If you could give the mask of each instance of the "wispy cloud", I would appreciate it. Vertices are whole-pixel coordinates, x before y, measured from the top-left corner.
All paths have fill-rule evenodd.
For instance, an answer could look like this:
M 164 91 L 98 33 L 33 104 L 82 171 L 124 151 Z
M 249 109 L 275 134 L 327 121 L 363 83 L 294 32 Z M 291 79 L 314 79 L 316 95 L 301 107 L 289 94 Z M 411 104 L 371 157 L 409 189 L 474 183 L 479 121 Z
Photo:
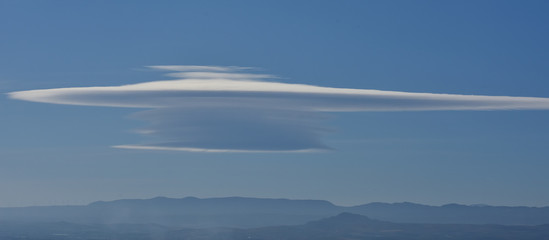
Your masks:
M 220 79 L 241 80 L 255 80 L 259 79 L 276 78 L 272 75 L 262 74 L 240 73 L 213 72 L 177 72 L 166 74 L 167 76 L 186 79 L 186 78 L 195 79 Z
M 156 65 L 154 66 L 148 66 L 149 68 L 154 69 L 170 71 L 191 72 L 197 71 L 222 72 L 231 72 L 243 70 L 246 70 L 255 69 L 251 67 L 228 66 L 212 66 L 190 65 Z
M 324 87 L 309 85 L 264 81 L 275 77 L 271 75 L 242 72 L 251 69 L 246 67 L 198 66 L 151 66 L 151 68 L 176 72 L 167 75 L 179 78 L 175 80 L 150 82 L 120 86 L 47 89 L 13 92 L 8 95 L 14 99 L 48 103 L 97 106 L 147 108 L 151 109 L 136 114 L 136 118 L 142 119 L 151 123 L 150 127 L 138 132 L 160 139 L 159 143 L 115 146 L 121 148 L 220 152 L 248 151 L 261 152 L 284 151 L 315 151 L 329 149 L 319 138 L 325 130 L 322 126 L 323 115 L 319 112 L 380 111 L 471 110 L 506 110 L 549 109 L 549 98 L 544 98 L 420 93 Z

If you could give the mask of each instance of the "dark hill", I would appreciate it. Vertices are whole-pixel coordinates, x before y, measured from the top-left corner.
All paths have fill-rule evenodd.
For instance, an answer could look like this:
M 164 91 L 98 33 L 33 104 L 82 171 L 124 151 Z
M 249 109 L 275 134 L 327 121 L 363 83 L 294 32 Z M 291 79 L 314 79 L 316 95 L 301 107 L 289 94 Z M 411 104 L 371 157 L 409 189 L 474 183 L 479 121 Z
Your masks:
M 469 205 L 452 204 L 444 205 L 439 207 L 410 203 L 371 203 L 348 208 L 345 211 L 368 216 L 372 218 L 394 222 L 417 223 L 437 223 L 460 224 L 492 224 L 515 225 L 540 225 L 549 223 L 549 207 L 505 207 L 497 206 L 477 205 L 467 206 Z
M 395 240 L 439 240 L 443 239 L 452 240 L 482 240 L 490 239 L 507 240 L 530 240 L 549 239 L 549 225 L 531 226 L 476 225 L 466 224 L 419 224 L 395 223 L 373 220 L 367 217 L 359 215 L 347 213 L 343 213 L 336 216 L 298 226 L 270 227 L 255 229 L 243 230 L 230 239 L 295 240 L 315 239 L 319 240 L 344 239 L 366 240 L 370 239 Z

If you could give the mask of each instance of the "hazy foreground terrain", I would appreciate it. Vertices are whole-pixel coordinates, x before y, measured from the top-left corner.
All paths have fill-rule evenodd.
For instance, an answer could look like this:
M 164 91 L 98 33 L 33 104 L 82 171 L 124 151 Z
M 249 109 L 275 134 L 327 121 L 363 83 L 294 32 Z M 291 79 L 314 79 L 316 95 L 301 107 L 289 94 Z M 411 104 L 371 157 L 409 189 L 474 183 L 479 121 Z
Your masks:
M 64 206 L 9 208 L 0 208 L 0 239 L 549 239 L 549 208 L 473 206 L 452 204 L 438 207 L 407 203 L 388 204 L 384 203 L 373 203 L 351 207 L 340 207 L 326 201 L 242 198 L 219 198 L 203 199 L 193 198 L 173 199 L 160 197 L 146 200 L 121 200 L 109 202 L 97 202 L 84 206 Z

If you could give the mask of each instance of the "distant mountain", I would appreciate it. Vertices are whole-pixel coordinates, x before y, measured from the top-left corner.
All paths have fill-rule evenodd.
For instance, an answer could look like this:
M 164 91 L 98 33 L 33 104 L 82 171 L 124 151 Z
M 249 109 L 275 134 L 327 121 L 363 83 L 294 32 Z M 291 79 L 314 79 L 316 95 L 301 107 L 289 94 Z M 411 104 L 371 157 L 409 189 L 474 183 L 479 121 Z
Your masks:
M 245 239 L 264 240 L 304 240 L 313 239 L 317 240 L 348 239 L 359 240 L 378 239 L 387 240 L 391 239 L 408 240 L 439 240 L 443 239 L 450 240 L 472 240 L 476 239 L 481 240 L 491 239 L 506 240 L 530 240 L 549 239 L 549 225 L 533 226 L 514 226 L 492 225 L 448 224 L 423 224 L 395 223 L 373 220 L 367 217 L 359 215 L 347 213 L 343 213 L 336 216 L 298 226 L 269 227 L 236 231 L 231 238 L 215 238 L 210 236 L 208 239 L 212 240 L 217 239 L 228 239 L 241 240 Z
M 95 202 L 85 206 L 61 206 L 0 208 L 0 221 L 35 222 L 65 222 L 81 224 L 156 224 L 169 227 L 207 228 L 214 227 L 247 228 L 282 225 L 296 225 L 346 212 L 364 215 L 378 220 L 405 223 L 490 224 L 515 225 L 534 225 L 549 224 L 549 207 L 511 207 L 471 206 L 451 204 L 438 207 L 409 203 L 372 203 L 351 207 L 343 207 L 334 205 L 330 202 L 318 200 L 297 200 L 232 197 L 224 198 L 210 198 L 202 199 L 191 197 L 177 199 L 173 198 L 158 197 L 144 200 L 136 199 Z
M 338 240 L 346 239 L 353 240 L 441 240 L 484 240 L 488 239 L 507 240 L 532 240 L 549 239 L 549 225 L 529 226 L 483 225 L 459 224 L 426 224 L 396 223 L 374 220 L 364 216 L 350 213 L 342 213 L 338 215 L 296 226 L 277 226 L 245 229 L 231 228 L 171 228 L 150 224 L 99 224 L 89 225 L 60 222 L 52 223 L 6 223 L 0 222 L 0 239 L 55 240 L 77 239 L 90 240 L 108 239 L 127 240 L 174 240 L 178 239 L 197 240 Z
M 508 207 L 480 205 L 471 205 L 449 204 L 438 207 L 404 202 L 406 203 L 371 203 L 347 208 L 345 211 L 365 215 L 375 219 L 394 222 L 413 223 L 437 223 L 460 224 L 491 224 L 514 225 L 534 225 L 549 224 L 549 207 Z
M 189 227 L 238 227 L 243 228 L 278 225 L 289 225 L 302 224 L 308 221 L 325 217 L 339 213 L 340 208 L 326 201 L 314 200 L 299 200 L 248 198 L 237 197 L 201 199 L 192 197 L 178 199 L 161 197 L 143 200 L 137 199 L 95 202 L 85 206 L 67 206 L 0 208 L 0 221 L 47 222 L 61 221 L 84 224 L 116 224 L 120 223 L 139 224 L 158 224 L 166 226 Z

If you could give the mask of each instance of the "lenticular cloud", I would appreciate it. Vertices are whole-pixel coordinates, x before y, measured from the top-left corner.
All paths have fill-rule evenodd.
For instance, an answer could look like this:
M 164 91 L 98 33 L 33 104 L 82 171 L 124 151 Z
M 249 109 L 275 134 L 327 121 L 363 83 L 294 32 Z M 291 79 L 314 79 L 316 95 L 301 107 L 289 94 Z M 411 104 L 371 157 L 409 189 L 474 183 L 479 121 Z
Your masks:
M 10 98 L 45 103 L 98 106 L 141 108 L 146 110 L 136 113 L 134 117 L 150 122 L 149 127 L 138 131 L 159 140 L 154 143 L 114 146 L 119 148 L 197 151 L 226 152 L 252 151 L 256 152 L 297 151 L 313 151 L 330 149 L 320 141 L 320 135 L 325 131 L 321 123 L 325 117 L 324 112 L 457 110 L 506 110 L 549 109 L 549 99 L 545 98 L 419 93 L 324 87 L 276 82 L 266 80 L 277 78 L 273 75 L 249 73 L 250 68 L 231 66 L 149 66 L 154 69 L 172 72 L 167 75 L 178 79 L 118 86 L 65 88 L 22 91 L 9 93 Z

